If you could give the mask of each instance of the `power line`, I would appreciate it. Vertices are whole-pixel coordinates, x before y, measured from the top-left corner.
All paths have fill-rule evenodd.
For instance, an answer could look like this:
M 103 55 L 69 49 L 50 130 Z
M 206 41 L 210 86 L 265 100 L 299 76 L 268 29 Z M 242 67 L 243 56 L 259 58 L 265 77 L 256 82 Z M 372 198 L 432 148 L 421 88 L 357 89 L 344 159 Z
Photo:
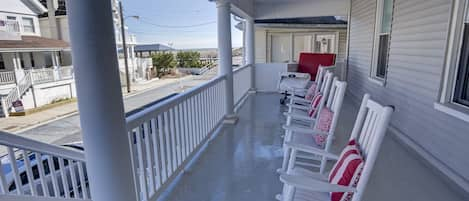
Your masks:
M 188 28 L 199 27 L 208 25 L 216 23 L 216 21 L 210 21 L 196 24 L 186 25 L 171 25 L 157 24 L 150 21 L 148 21 L 143 18 L 138 21 L 157 27 L 164 28 Z

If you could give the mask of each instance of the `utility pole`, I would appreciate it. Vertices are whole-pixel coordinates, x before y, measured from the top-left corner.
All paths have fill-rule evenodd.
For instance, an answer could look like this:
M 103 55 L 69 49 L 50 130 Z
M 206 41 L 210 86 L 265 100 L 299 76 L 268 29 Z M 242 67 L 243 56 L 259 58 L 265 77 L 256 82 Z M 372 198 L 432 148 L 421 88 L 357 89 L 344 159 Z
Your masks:
M 131 91 L 131 86 L 129 74 L 128 59 L 127 45 L 126 43 L 125 30 L 124 19 L 122 7 L 122 3 L 123 2 L 119 1 L 119 8 L 121 27 L 122 43 L 122 47 L 124 54 L 125 71 L 126 77 L 126 84 L 127 92 L 130 93 Z

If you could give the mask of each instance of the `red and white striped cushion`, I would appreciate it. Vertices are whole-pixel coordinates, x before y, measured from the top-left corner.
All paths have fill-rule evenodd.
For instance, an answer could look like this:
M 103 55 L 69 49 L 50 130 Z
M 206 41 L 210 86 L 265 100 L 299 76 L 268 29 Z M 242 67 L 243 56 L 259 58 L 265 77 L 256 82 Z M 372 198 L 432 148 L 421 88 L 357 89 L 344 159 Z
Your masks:
M 327 107 L 323 107 L 319 113 L 319 116 L 316 125 L 315 125 L 317 129 L 318 130 L 322 132 L 329 132 L 332 122 L 334 113 L 328 108 Z M 316 144 L 321 147 L 323 148 L 325 145 L 327 139 L 327 135 L 321 134 L 317 134 L 313 136 Z
M 316 94 L 312 100 L 310 108 L 308 112 L 309 116 L 312 117 L 316 114 L 317 110 L 323 96 L 321 93 L 317 93 L 319 94 Z
M 305 98 L 307 100 L 312 100 L 314 98 L 316 89 L 317 88 L 317 84 L 315 83 L 313 83 L 307 91 Z
M 332 184 L 336 184 L 346 186 L 355 186 L 358 182 L 362 170 L 364 165 L 364 161 L 362 156 L 361 156 L 359 148 L 355 140 L 351 140 L 346 147 L 342 152 L 337 162 L 334 166 L 329 176 L 329 182 Z M 333 192 L 331 195 L 331 201 L 350 201 L 354 193 Z

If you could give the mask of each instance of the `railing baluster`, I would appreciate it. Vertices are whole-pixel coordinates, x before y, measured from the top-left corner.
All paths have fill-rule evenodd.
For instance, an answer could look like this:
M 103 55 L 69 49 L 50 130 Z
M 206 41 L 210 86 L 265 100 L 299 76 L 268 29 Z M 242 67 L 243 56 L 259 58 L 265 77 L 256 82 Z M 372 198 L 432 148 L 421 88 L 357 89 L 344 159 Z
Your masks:
M 24 192 L 23 192 L 21 179 L 19 173 L 16 156 L 15 157 L 15 152 L 14 152 L 12 147 L 8 147 L 8 154 L 11 168 L 15 184 L 16 188 L 16 191 L 18 195 L 23 195 Z
M 56 174 L 50 174 L 51 176 L 52 184 L 54 192 L 54 196 L 57 197 L 61 196 L 60 195 L 59 187 L 58 183 L 57 176 Z M 55 167 L 53 159 L 53 157 L 49 155 L 46 159 L 49 169 L 50 172 L 55 172 Z
M 85 177 L 85 173 L 84 166 L 82 162 L 78 161 L 78 166 L 80 181 L 80 186 L 82 193 L 82 197 L 83 199 L 87 199 L 89 198 L 87 189 L 86 184 Z
M 30 161 L 29 156 L 26 150 L 22 150 L 22 153 L 25 165 L 26 173 L 28 181 L 29 187 L 30 185 L 31 195 L 36 197 L 37 193 L 35 186 L 35 182 L 34 177 L 33 175 Z
M 69 160 L 70 177 L 71 179 L 73 192 L 73 196 L 74 198 L 78 198 L 79 197 L 78 192 L 78 187 L 77 180 L 76 176 L 77 176 L 76 172 L 76 168 L 77 164 L 75 161 Z
M 66 172 L 65 169 L 64 160 L 66 159 L 58 158 L 59 166 L 59 168 L 61 176 L 63 191 L 65 198 L 69 198 L 70 197 L 69 186 L 69 185 Z M 54 172 L 52 171 L 50 171 L 50 174 L 54 174 Z M 70 168 L 70 164 L 68 164 L 69 166 Z
M 152 148 L 153 148 L 154 164 L 156 173 L 155 178 L 156 178 L 155 192 L 161 186 L 161 182 L 160 163 L 161 165 L 159 154 L 159 148 L 157 140 L 158 139 L 158 135 L 156 119 L 152 117 L 151 122 L 151 128 L 152 132 L 151 133 L 153 145 Z
M 181 153 L 182 151 L 181 140 L 180 121 L 179 116 L 180 118 L 179 108 L 180 104 L 179 104 L 175 106 L 174 111 L 174 117 L 172 121 L 174 122 L 175 129 L 176 145 L 177 162 L 177 166 L 181 166 L 180 165 L 182 162 L 182 158 Z
M 154 179 L 154 175 L 153 164 L 151 147 L 150 140 L 150 136 L 151 138 L 148 122 L 145 122 L 144 125 L 144 131 L 143 129 L 144 134 L 145 148 L 147 163 L 147 167 L 145 167 L 149 170 L 149 174 L 150 176 L 148 177 L 149 181 L 150 190 L 149 194 L 153 194 L 155 192 L 155 188 L 154 186 L 155 184 Z
M 147 182 L 146 179 L 147 179 L 146 172 L 146 167 L 144 163 L 144 158 L 143 154 L 144 152 L 142 143 L 142 135 L 140 126 L 135 129 L 135 130 L 137 150 L 138 156 L 138 160 L 139 178 L 140 189 L 143 196 L 142 200 L 146 201 L 148 198 Z
M 173 108 L 168 111 L 169 113 L 169 123 L 170 131 L 169 133 L 171 137 L 172 156 L 172 168 L 173 172 L 175 171 L 178 165 L 178 160 L 176 150 L 177 147 L 176 138 L 175 134 L 176 135 L 174 126 L 174 109 L 176 108 Z
M 188 128 L 188 122 L 187 117 L 188 113 L 187 104 L 187 100 L 186 100 L 181 103 L 182 107 L 182 124 L 184 136 L 184 160 L 188 155 L 190 147 L 189 133 Z
M 183 103 L 179 103 L 181 104 L 178 104 L 178 118 L 177 120 L 179 129 L 180 145 L 181 150 L 180 151 L 181 159 L 181 163 L 184 162 L 185 158 L 185 154 L 186 150 L 185 145 L 185 138 L 184 125 L 184 121 Z
M 167 111 L 163 113 L 163 119 L 165 140 L 165 145 L 167 157 L 167 170 L 168 176 L 169 178 L 172 174 L 172 166 L 171 147 L 171 143 L 169 129 L 169 124 L 168 111 Z
M 168 177 L 168 175 L 166 171 L 167 170 L 166 168 L 165 151 L 164 140 L 163 123 L 163 119 L 161 114 L 159 115 L 158 116 L 158 131 L 159 141 L 159 145 L 161 156 L 161 160 L 162 168 L 161 166 L 162 172 L 162 184 L 165 182 Z
M 7 194 L 8 192 L 8 190 L 5 176 L 6 176 L 3 170 L 3 168 L 0 168 L 0 192 L 3 194 Z M 3 167 L 2 162 L 0 159 L 0 167 Z
M 189 98 L 187 101 L 187 106 L 186 104 L 187 111 L 188 129 L 188 133 L 190 140 L 189 144 L 190 142 L 189 156 L 192 152 L 194 148 L 194 137 L 193 132 L 194 134 L 193 123 L 193 113 L 194 111 L 192 106 L 191 105 L 192 99 Z
M 37 162 L 39 174 L 40 176 L 41 186 L 43 193 L 44 196 L 49 197 L 50 195 L 48 188 L 48 186 L 46 180 L 44 165 L 42 162 Z M 36 160 L 37 161 L 42 161 L 42 154 L 38 153 L 35 154 Z M 51 168 L 54 168 L 49 165 L 49 173 L 51 172 Z M 57 194 L 56 197 L 58 197 Z

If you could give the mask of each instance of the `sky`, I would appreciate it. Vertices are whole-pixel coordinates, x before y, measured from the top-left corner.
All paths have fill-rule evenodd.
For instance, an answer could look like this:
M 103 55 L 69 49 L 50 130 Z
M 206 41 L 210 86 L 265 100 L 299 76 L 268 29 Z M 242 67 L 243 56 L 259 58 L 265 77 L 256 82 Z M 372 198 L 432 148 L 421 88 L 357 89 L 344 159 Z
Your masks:
M 129 33 L 137 35 L 137 43 L 158 43 L 168 45 L 172 45 L 173 48 L 182 49 L 205 48 L 217 48 L 217 12 L 215 3 L 204 0 L 122 0 L 123 4 L 124 16 L 132 16 L 137 15 L 141 19 L 127 17 L 125 22 L 129 29 Z M 232 41 L 233 47 L 242 47 L 242 32 L 233 27 L 237 23 L 232 18 Z

